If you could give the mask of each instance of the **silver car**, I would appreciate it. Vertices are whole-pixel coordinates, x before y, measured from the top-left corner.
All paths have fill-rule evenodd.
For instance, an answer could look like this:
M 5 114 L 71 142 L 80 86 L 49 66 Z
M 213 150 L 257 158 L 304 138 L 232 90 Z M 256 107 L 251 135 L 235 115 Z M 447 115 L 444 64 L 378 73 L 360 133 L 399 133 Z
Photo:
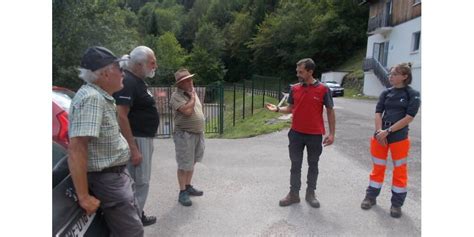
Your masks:
M 334 81 L 325 81 L 324 83 L 328 86 L 332 93 L 333 98 L 334 97 L 339 96 L 344 96 L 344 89 L 341 85 Z

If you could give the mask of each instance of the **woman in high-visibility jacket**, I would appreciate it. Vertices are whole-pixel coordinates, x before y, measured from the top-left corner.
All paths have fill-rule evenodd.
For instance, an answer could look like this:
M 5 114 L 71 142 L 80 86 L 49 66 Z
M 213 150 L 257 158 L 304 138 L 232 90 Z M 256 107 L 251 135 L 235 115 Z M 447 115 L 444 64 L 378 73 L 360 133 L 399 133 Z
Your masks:
M 373 165 L 368 188 L 366 190 L 366 196 L 361 205 L 361 208 L 367 210 L 376 204 L 376 198 L 379 194 L 383 183 L 387 161 L 388 151 L 390 151 L 394 166 L 392 184 L 391 188 L 392 192 L 390 215 L 396 218 L 400 217 L 402 213 L 401 209 L 407 194 L 407 159 L 410 146 L 410 141 L 408 137 L 408 124 L 412 122 L 419 109 L 420 103 L 420 93 L 408 86 L 412 82 L 411 63 L 403 63 L 395 66 L 390 70 L 389 80 L 392 87 L 382 92 L 376 105 L 375 124 L 375 132 L 373 137 L 371 138 L 370 147 L 372 157 Z

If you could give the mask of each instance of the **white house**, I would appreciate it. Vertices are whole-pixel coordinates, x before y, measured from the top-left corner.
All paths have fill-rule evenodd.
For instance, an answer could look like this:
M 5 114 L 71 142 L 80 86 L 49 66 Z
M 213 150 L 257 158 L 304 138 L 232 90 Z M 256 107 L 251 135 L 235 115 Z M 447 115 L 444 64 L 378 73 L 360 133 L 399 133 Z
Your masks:
M 412 65 L 412 73 L 413 79 L 411 85 L 413 88 L 421 92 L 421 0 L 364 0 L 360 4 L 370 4 L 370 9 L 367 35 L 368 34 L 366 58 L 364 62 L 364 83 L 363 94 L 371 96 L 378 96 L 385 88 L 390 87 L 387 75 L 391 67 L 397 64 L 410 62 Z

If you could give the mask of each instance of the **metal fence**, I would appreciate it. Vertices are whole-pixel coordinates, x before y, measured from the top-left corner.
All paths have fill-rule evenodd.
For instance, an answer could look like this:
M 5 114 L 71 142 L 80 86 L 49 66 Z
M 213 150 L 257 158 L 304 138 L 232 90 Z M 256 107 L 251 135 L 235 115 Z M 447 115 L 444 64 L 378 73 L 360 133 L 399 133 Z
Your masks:
M 205 116 L 205 133 L 216 133 L 223 134 L 224 119 L 223 115 L 224 111 L 223 85 L 219 84 L 212 85 L 203 87 L 195 87 L 198 96 L 203 106 L 203 112 Z M 175 112 L 172 109 L 169 103 L 172 93 L 176 91 L 177 87 L 165 86 L 152 86 L 148 88 L 154 96 L 157 108 L 160 118 L 160 123 L 157 132 L 156 137 L 161 138 L 169 138 L 174 130 L 174 124 L 173 117 Z
M 244 80 L 238 83 L 228 84 L 225 86 L 224 90 L 232 93 L 233 102 L 232 107 L 232 125 L 235 126 L 235 122 L 237 118 L 241 116 L 242 120 L 247 117 L 252 116 L 255 108 L 264 107 L 265 99 L 267 97 L 271 97 L 280 100 L 282 99 L 283 95 L 281 92 L 287 89 L 283 84 L 281 77 L 274 77 L 258 75 L 253 75 L 251 80 Z M 238 108 L 236 106 L 236 100 L 242 99 L 242 107 Z M 256 103 L 256 98 L 261 99 L 261 103 Z
M 279 100 L 283 98 L 283 94 L 281 92 L 286 90 L 288 86 L 284 86 L 280 77 L 274 77 L 254 75 L 251 80 L 244 80 L 239 83 L 229 84 L 225 86 L 221 83 L 217 83 L 205 86 L 195 86 L 196 92 L 203 106 L 203 112 L 205 116 L 205 133 L 214 133 L 223 134 L 224 130 L 224 113 L 226 106 L 224 103 L 224 90 L 228 92 L 233 92 L 233 103 L 232 107 L 233 119 L 233 125 L 234 127 L 236 118 L 242 116 L 242 119 L 253 115 L 254 109 L 260 107 L 264 107 L 265 97 L 271 97 Z M 174 124 L 173 117 L 175 112 L 171 108 L 169 102 L 172 94 L 177 88 L 173 86 L 150 86 L 149 89 L 154 96 L 157 108 L 160 118 L 160 123 L 157 132 L 156 137 L 161 138 L 170 138 L 174 131 Z M 243 103 L 241 108 L 236 108 L 236 99 L 242 99 Z M 258 103 L 255 101 L 258 97 Z

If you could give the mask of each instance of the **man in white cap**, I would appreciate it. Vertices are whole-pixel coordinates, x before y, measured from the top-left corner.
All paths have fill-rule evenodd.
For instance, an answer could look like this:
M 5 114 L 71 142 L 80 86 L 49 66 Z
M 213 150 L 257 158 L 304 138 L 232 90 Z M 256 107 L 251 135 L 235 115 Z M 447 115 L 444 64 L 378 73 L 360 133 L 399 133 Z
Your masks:
M 178 202 L 185 206 L 191 206 L 192 202 L 188 196 L 202 196 L 203 192 L 193 187 L 191 184 L 195 163 L 201 161 L 203 157 L 205 145 L 204 136 L 204 130 L 205 118 L 202 109 L 202 105 L 195 91 L 192 78 L 195 74 L 190 74 L 187 69 L 180 69 L 175 74 L 177 91 L 173 93 L 170 100 L 170 104 L 174 112 L 174 123 L 175 127 L 173 137 L 175 145 L 176 157 L 178 168 L 177 173 L 178 181 L 180 189 Z
M 86 82 L 78 91 L 72 101 L 69 113 L 69 134 L 70 138 L 68 164 L 70 172 L 77 195 L 79 205 L 83 208 L 88 215 L 94 213 L 100 205 L 112 236 L 143 236 L 144 232 L 133 191 L 134 182 L 127 171 L 126 166 L 130 156 L 130 152 L 127 142 L 120 132 L 116 116 L 115 100 L 111 95 L 122 88 L 123 75 L 119 63 L 120 59 L 115 56 L 111 51 L 103 47 L 94 46 L 87 49 L 81 60 L 79 77 Z

